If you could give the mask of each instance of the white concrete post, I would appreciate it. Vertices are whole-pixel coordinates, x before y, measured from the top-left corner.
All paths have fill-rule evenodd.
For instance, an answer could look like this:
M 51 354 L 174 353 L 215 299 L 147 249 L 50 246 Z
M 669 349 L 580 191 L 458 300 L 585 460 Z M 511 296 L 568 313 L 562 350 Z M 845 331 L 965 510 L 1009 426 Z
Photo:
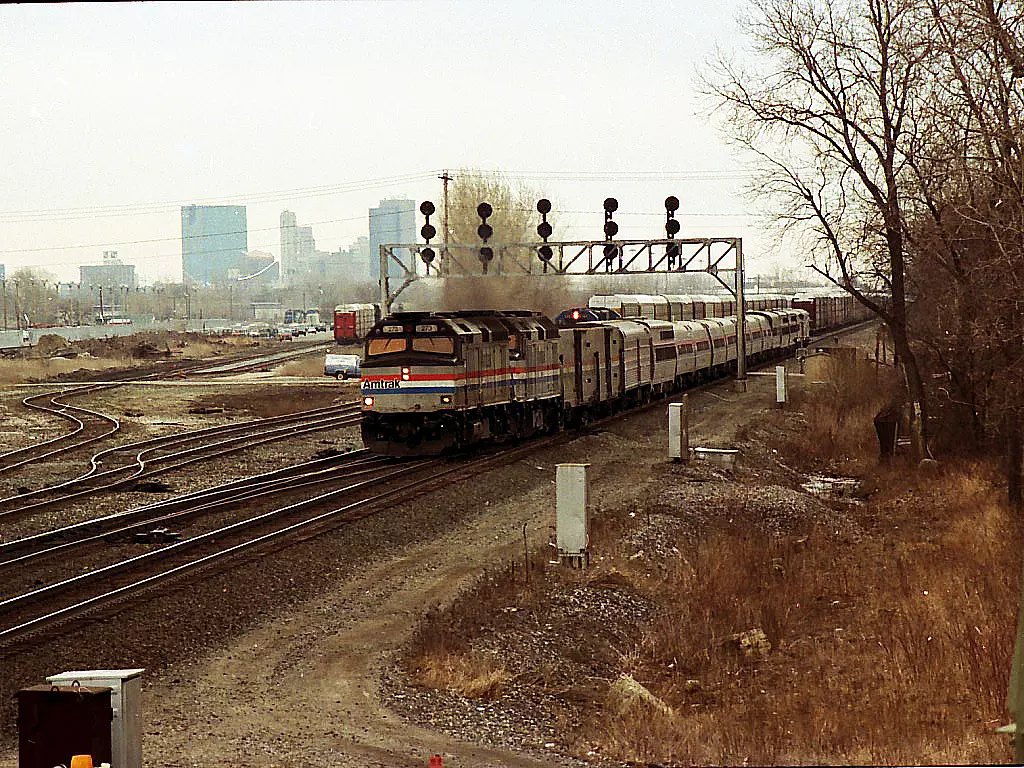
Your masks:
M 572 567 L 586 567 L 589 560 L 588 548 L 589 544 L 589 522 L 587 509 L 588 495 L 588 464 L 558 464 L 556 468 L 556 544 L 561 562 Z
M 676 461 L 689 461 L 689 446 L 688 423 L 689 410 L 688 395 L 684 395 L 682 402 L 669 404 L 669 439 L 668 454 L 670 458 Z
M 776 400 L 779 407 L 783 407 L 787 401 L 787 383 L 785 366 L 776 366 Z

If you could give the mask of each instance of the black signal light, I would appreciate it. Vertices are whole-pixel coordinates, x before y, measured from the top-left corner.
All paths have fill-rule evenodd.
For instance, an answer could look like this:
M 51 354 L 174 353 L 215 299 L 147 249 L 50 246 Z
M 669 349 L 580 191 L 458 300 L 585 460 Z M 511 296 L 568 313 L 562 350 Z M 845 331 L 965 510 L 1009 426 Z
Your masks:
M 612 214 L 618 209 L 618 203 L 616 199 L 610 197 L 605 199 L 603 204 L 605 221 L 603 227 L 606 240 L 611 240 L 618 232 L 618 225 L 612 219 Z
M 667 237 L 670 241 L 680 230 L 680 226 L 679 222 L 675 217 L 675 213 L 679 207 L 679 200 L 674 196 L 670 196 L 665 199 L 666 219 L 665 228 Z M 678 244 L 670 243 L 666 247 L 666 254 L 669 268 L 673 269 L 680 254 L 680 249 Z
M 435 258 L 436 254 L 429 246 L 430 240 L 437 235 L 436 229 L 430 222 L 430 217 L 435 211 L 435 205 L 428 200 L 421 203 L 419 209 L 425 218 L 425 223 L 421 228 L 420 233 L 428 247 L 424 248 L 420 250 L 420 259 L 427 265 L 429 274 L 429 266 Z
M 553 255 L 552 249 L 547 243 L 548 238 L 552 235 L 553 230 L 551 225 L 547 220 L 547 215 L 551 210 L 551 201 L 545 198 L 538 200 L 536 207 L 542 218 L 542 222 L 538 225 L 537 230 L 538 234 L 544 242 L 538 251 L 538 255 L 544 265 L 544 271 L 546 274 L 548 265 Z
M 613 270 L 613 261 L 618 253 L 618 247 L 612 243 L 608 243 L 603 248 L 603 252 L 605 261 L 606 271 L 611 273 Z
M 493 228 L 487 223 L 487 219 L 492 215 L 493 211 L 492 206 L 486 202 L 481 202 L 477 207 L 477 213 L 481 220 L 481 224 L 477 228 L 478 235 L 485 243 L 493 234 Z

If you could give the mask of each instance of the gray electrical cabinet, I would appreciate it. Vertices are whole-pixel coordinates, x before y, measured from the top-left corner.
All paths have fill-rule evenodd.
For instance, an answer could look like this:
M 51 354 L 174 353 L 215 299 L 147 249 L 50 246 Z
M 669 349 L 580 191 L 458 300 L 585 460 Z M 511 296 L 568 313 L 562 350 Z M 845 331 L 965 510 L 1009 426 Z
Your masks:
M 114 716 L 110 722 L 111 768 L 142 768 L 141 675 L 145 669 L 121 669 L 117 670 L 89 670 L 69 671 L 46 677 L 47 683 L 69 685 L 74 682 L 84 686 L 99 686 L 111 689 L 111 704 Z M 98 765 L 99 761 L 94 759 L 94 764 Z

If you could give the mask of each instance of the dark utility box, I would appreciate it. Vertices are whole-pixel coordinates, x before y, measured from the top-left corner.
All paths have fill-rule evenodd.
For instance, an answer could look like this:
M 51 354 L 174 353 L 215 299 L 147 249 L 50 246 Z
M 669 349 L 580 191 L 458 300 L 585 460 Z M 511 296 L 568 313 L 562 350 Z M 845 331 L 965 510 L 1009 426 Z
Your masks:
M 91 755 L 94 766 L 111 760 L 111 721 L 113 716 L 110 688 L 41 685 L 21 690 L 17 694 L 18 706 L 19 768 L 51 768 L 58 765 L 70 765 L 73 755 Z

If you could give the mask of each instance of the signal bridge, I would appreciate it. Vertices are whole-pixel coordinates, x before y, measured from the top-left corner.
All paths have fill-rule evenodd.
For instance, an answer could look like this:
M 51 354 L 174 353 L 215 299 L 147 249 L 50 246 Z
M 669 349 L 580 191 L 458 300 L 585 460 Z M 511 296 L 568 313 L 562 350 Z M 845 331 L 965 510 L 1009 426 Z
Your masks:
M 703 273 L 711 275 L 736 299 L 738 356 L 736 378 L 738 387 L 743 388 L 746 377 L 745 364 L 745 321 L 743 254 L 741 238 L 722 237 L 636 240 L 565 241 L 561 242 L 500 244 L 484 249 L 477 245 L 439 245 L 436 250 L 425 244 L 385 244 L 380 246 L 380 299 L 383 312 L 389 313 L 393 301 L 411 284 L 420 280 L 457 279 L 470 277 L 533 276 L 538 278 L 557 276 L 663 274 Z M 397 265 L 401 274 L 391 279 L 387 270 L 396 271 L 393 265 Z M 392 280 L 400 283 L 392 290 Z
M 485 249 L 475 245 L 439 245 L 437 251 L 424 244 L 385 244 L 380 246 L 381 304 L 386 310 L 403 290 L 417 280 L 513 275 L 520 276 L 566 276 L 706 273 L 712 276 L 730 293 L 742 292 L 742 283 L 736 280 L 743 263 L 741 238 L 683 238 L 677 239 L 576 241 L 500 244 Z M 395 266 L 399 267 L 401 284 L 392 291 L 388 271 L 395 272 Z

